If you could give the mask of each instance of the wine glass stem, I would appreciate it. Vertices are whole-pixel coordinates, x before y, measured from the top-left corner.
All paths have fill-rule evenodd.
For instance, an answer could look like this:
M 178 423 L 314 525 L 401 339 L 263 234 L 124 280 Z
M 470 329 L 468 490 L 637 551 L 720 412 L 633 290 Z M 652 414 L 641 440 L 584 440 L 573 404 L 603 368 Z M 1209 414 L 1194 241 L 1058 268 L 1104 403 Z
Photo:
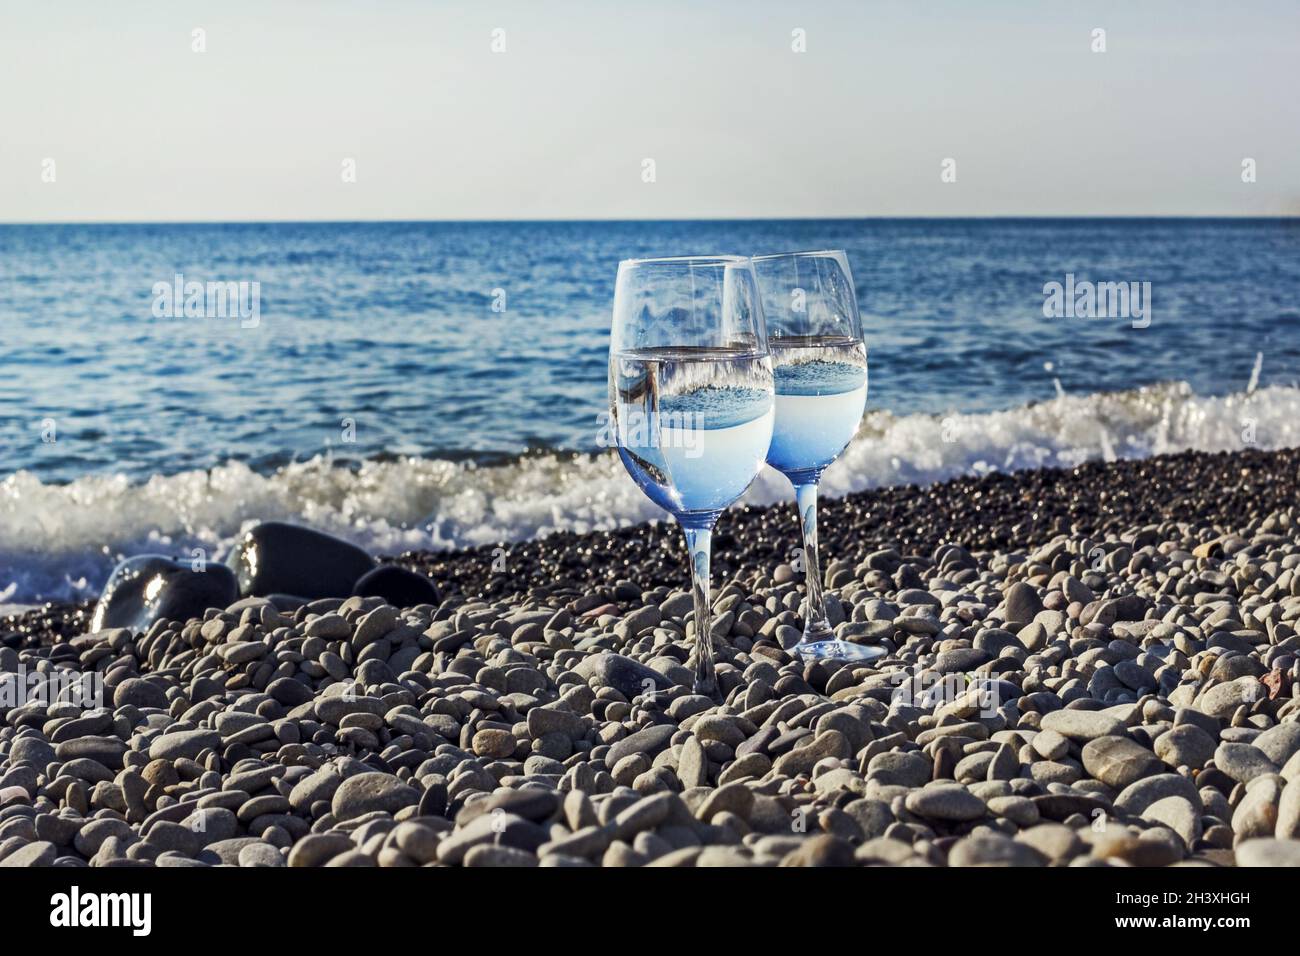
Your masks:
M 805 613 L 804 642 L 829 639 L 832 631 L 827 618 L 818 557 L 817 512 L 817 500 L 818 484 L 814 481 L 795 485 L 795 489 L 803 535 L 807 593 Z
M 710 599 L 710 568 L 712 523 L 702 526 L 683 528 L 690 558 L 694 607 L 695 639 L 695 692 L 713 698 L 718 693 L 713 654 Z

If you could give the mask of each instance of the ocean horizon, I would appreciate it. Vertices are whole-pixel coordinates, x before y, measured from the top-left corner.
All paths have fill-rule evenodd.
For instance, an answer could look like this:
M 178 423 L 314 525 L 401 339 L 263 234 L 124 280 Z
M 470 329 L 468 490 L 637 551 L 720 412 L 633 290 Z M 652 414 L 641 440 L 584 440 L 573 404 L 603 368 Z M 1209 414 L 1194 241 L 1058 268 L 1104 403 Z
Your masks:
M 869 404 L 860 435 L 825 477 L 830 496 L 883 485 L 922 484 L 961 475 L 1180 451 L 1300 445 L 1300 220 L 1245 218 L 1007 218 L 996 219 L 578 220 L 565 221 L 46 224 L 0 226 L 0 310 L 7 331 L 0 354 L 9 375 L 0 388 L 0 602 L 72 599 L 94 595 L 118 558 L 148 551 L 221 553 L 250 522 L 278 517 L 328 530 L 378 553 L 461 547 L 622 525 L 661 517 L 599 444 L 606 404 L 606 360 L 614 271 L 623 258 L 686 253 L 757 253 L 844 247 L 853 269 L 869 353 Z M 257 287 L 257 323 L 233 310 L 212 317 L 159 308 L 157 289 L 178 281 Z M 1132 287 L 1128 314 L 1101 317 L 1047 315 L 1050 284 Z M 767 504 L 789 496 L 783 478 L 765 471 L 743 500 Z

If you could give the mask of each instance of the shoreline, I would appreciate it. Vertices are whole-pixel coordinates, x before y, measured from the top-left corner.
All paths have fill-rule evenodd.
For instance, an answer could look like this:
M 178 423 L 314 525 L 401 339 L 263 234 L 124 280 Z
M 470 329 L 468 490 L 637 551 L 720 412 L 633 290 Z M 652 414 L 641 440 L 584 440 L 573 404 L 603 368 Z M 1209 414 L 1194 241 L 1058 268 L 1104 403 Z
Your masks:
M 614 453 L 568 457 L 548 451 L 489 468 L 422 457 L 358 461 L 342 468 L 325 452 L 264 473 L 235 459 L 201 470 L 183 469 L 153 475 L 141 484 L 121 474 L 88 474 L 64 484 L 46 484 L 35 473 L 17 472 L 0 485 L 0 589 L 11 601 L 82 600 L 103 586 L 115 563 L 113 556 L 164 550 L 220 558 L 251 523 L 272 519 L 304 524 L 347 540 L 373 554 L 397 554 L 413 548 L 454 551 L 526 541 L 560 531 L 583 532 L 654 520 L 663 516 L 634 485 Z M 1134 459 L 1171 450 L 1196 449 L 1211 452 L 1300 446 L 1300 388 L 1274 385 L 1217 398 L 1195 395 L 1184 382 L 1109 393 L 1066 394 L 1024 406 L 947 416 L 868 411 L 858 437 L 823 477 L 823 499 L 910 483 L 923 487 L 996 469 L 1004 473 L 1047 466 L 1071 468 L 1087 460 L 1113 458 L 1115 451 Z M 791 490 L 783 476 L 764 468 L 742 501 L 757 508 L 789 500 Z
M 430 576 L 441 591 L 441 602 L 394 609 L 378 598 L 322 599 L 287 610 L 253 597 L 195 620 L 84 636 L 88 606 L 53 605 L 1 623 L 0 671 L 49 663 L 105 677 L 108 710 L 84 712 L 75 735 L 33 712 L 0 761 L 6 799 L 30 810 L 32 830 L 0 845 L 0 862 L 135 865 L 797 866 L 876 865 L 1300 865 L 1300 449 L 1172 455 L 873 490 L 822 502 L 822 558 L 830 615 L 842 639 L 883 646 L 886 656 L 865 666 L 799 662 L 786 651 L 799 632 L 795 515 L 790 504 L 726 512 L 714 537 L 713 595 L 722 704 L 690 693 L 691 625 L 680 531 L 669 522 L 444 553 L 412 552 L 386 559 Z
M 1072 468 L 1038 468 L 957 477 L 924 485 L 895 485 L 819 499 L 819 531 L 823 569 L 831 559 L 854 563 L 879 546 L 931 551 L 941 543 L 958 543 L 975 551 L 1031 546 L 1069 528 L 1085 534 L 1103 534 L 1125 524 L 1155 524 L 1166 516 L 1212 524 L 1239 518 L 1243 498 L 1273 510 L 1300 503 L 1300 447 L 1230 452 L 1189 451 L 1109 462 L 1092 460 Z M 430 575 L 444 591 L 464 601 L 472 596 L 504 597 L 525 592 L 530 584 L 559 581 L 578 588 L 611 582 L 604 571 L 634 548 L 657 556 L 637 566 L 655 585 L 684 586 L 686 572 L 680 531 L 666 515 L 661 519 L 612 530 L 581 533 L 563 530 L 519 541 L 506 541 L 450 550 L 418 550 L 378 556 L 378 560 Z M 800 542 L 792 499 L 775 504 L 732 507 L 723 513 L 716 528 L 712 564 L 715 589 L 730 576 L 783 564 Z M 81 621 L 95 605 L 94 600 L 24 603 L 25 612 L 0 614 L 0 628 L 38 619 Z M 728 542 L 753 530 L 760 539 L 738 550 Z M 1105 491 L 1107 518 L 1091 506 Z M 1026 511 L 1026 501 L 1044 505 L 1036 511 Z

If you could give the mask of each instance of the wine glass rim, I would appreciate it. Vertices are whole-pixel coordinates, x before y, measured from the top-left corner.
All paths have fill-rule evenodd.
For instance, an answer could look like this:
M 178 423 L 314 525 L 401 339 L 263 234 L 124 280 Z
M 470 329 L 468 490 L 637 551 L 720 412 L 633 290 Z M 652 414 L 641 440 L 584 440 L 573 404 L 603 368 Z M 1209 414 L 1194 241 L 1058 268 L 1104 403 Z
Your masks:
M 846 255 L 844 249 L 822 249 L 818 250 L 799 251 L 756 255 L 750 257 L 752 261 L 768 260 L 784 258 L 811 257 L 842 257 Z
M 710 265 L 723 265 L 748 262 L 751 257 L 735 255 L 712 255 L 708 256 L 684 256 L 633 258 L 625 259 L 620 261 L 619 266 L 637 266 L 651 264 L 687 264 Z

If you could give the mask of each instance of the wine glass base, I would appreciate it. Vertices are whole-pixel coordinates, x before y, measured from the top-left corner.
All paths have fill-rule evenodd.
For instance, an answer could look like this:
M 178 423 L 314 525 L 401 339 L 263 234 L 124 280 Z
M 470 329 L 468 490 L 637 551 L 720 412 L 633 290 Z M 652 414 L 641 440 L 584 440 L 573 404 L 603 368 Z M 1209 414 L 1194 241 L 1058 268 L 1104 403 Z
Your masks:
M 830 660 L 860 662 L 871 661 L 884 656 L 887 652 L 884 647 L 856 644 L 840 640 L 829 639 L 827 640 L 801 641 L 790 648 L 789 653 L 806 660 Z

